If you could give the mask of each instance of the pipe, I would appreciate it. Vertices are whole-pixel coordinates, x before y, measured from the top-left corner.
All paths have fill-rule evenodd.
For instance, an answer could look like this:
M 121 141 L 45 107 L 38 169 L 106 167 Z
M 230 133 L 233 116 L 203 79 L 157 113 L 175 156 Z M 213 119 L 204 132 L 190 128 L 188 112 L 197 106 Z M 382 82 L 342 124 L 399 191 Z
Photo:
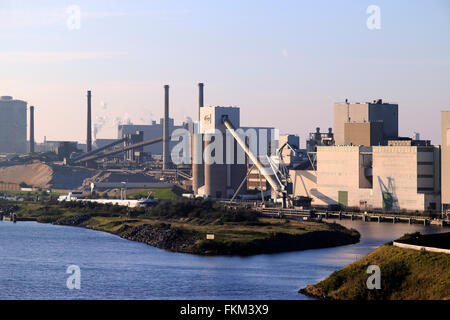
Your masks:
M 99 153 L 99 152 L 104 150 L 121 143 L 126 140 L 126 138 L 122 138 L 104 146 L 96 149 L 88 153 L 82 155 L 71 160 L 74 162 L 74 163 L 83 161 L 83 160 L 89 156 Z
M 147 140 L 137 143 L 129 145 L 118 150 L 115 150 L 109 151 L 99 155 L 92 155 L 88 157 L 83 158 L 83 161 L 95 160 L 101 158 L 102 158 L 120 153 L 130 150 L 134 148 L 144 147 L 144 146 L 156 143 L 163 141 L 163 137 L 158 137 L 151 139 Z
M 202 83 L 200 83 L 198 84 L 199 88 L 199 106 L 198 119 L 200 122 L 200 109 L 204 107 L 204 84 Z
M 268 174 L 266 170 L 259 160 L 250 150 L 245 143 L 241 138 L 236 132 L 233 126 L 229 121 L 227 116 L 225 115 L 222 119 L 225 126 L 230 132 L 234 138 L 245 152 L 255 165 L 261 173 L 266 179 L 274 190 L 278 192 L 284 192 L 283 188 L 272 178 L 270 174 Z
M 164 85 L 165 95 L 164 111 L 163 130 L 163 170 L 165 170 L 169 168 L 169 85 Z
M 87 153 L 91 151 L 92 149 L 92 139 L 91 120 L 91 91 L 87 91 L 87 134 L 86 147 L 86 151 Z
M 35 148 L 34 131 L 34 106 L 30 106 L 30 129 L 29 136 L 30 134 L 29 141 L 29 153 L 33 153 L 35 152 Z

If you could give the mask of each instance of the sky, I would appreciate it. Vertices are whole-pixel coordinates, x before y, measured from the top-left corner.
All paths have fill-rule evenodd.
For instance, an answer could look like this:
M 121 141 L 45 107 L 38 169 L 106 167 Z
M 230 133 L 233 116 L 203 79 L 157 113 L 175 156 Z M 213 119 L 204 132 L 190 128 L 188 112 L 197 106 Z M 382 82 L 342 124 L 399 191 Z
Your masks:
M 440 145 L 440 110 L 450 110 L 450 0 L 417 1 L 345 0 L 291 1 L 239 0 L 87 1 L 0 0 L 0 95 L 9 95 L 35 106 L 35 140 L 74 140 L 85 142 L 86 90 L 92 90 L 93 117 L 98 138 L 117 138 L 117 123 L 144 124 L 159 120 L 163 112 L 164 92 L 163 85 L 170 84 L 170 115 L 179 124 L 188 117 L 197 120 L 198 82 L 205 82 L 205 105 L 237 106 L 241 107 L 241 126 L 274 126 L 282 133 L 299 134 L 303 147 L 308 134 L 320 126 L 324 132 L 333 125 L 333 103 L 342 101 L 363 102 L 381 98 L 385 101 L 399 104 L 399 134 L 406 137 L 418 131 L 422 137 Z M 367 10 L 372 4 L 379 8 L 379 29 L 368 29 L 367 22 L 374 12 Z

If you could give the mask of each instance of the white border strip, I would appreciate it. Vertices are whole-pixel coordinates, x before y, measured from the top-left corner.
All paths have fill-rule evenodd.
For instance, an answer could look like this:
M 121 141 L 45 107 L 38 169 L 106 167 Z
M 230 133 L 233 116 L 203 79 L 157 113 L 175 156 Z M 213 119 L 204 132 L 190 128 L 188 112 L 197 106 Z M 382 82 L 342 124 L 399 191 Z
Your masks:
M 396 242 L 392 242 L 394 246 L 404 248 L 416 250 L 421 250 L 423 249 L 427 251 L 433 252 L 450 254 L 450 249 L 446 249 L 431 247 L 427 247 L 414 245 Z

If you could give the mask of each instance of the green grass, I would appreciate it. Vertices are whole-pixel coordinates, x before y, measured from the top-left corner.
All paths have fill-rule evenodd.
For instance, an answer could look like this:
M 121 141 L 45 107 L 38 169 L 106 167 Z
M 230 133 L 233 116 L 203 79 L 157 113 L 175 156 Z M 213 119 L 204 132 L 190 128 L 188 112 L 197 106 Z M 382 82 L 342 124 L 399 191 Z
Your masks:
M 427 300 L 450 299 L 450 262 L 449 255 L 444 253 L 436 253 L 399 248 L 391 245 L 385 245 L 370 253 L 361 259 L 332 274 L 324 280 L 299 292 L 314 295 L 325 299 L 348 300 Z M 366 273 L 368 265 L 379 265 L 381 272 L 381 289 L 368 290 L 366 283 L 367 279 L 370 275 Z
M 156 188 L 152 189 L 149 189 L 142 191 L 127 194 L 130 199 L 136 199 L 145 198 L 148 196 L 149 192 L 152 192 L 151 196 L 158 199 L 168 199 L 170 200 L 178 198 L 179 196 L 175 189 L 171 188 Z

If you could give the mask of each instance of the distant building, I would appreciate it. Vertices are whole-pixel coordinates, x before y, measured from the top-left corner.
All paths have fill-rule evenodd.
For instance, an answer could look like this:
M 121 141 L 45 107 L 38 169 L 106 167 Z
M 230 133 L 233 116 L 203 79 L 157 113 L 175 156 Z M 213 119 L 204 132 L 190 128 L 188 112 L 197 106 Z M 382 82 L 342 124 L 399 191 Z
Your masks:
M 444 211 L 449 212 L 450 208 L 450 111 L 441 111 L 441 133 L 442 137 L 441 156 L 441 162 L 442 168 L 441 172 L 442 198 L 442 205 Z
M 315 132 L 313 132 L 309 133 L 309 138 L 306 142 L 306 151 L 309 152 L 315 152 L 318 145 L 319 146 L 329 146 L 334 145 L 334 135 L 332 131 L 332 128 L 328 128 L 328 132 L 324 133 L 320 131 L 320 127 L 317 127 Z
M 36 143 L 36 152 L 53 152 L 57 154 L 61 160 L 64 158 L 69 158 L 74 153 L 79 153 L 84 150 L 80 144 L 76 141 L 54 141 L 45 139 L 43 143 Z
M 93 143 L 93 149 L 97 149 L 103 147 L 112 143 L 116 141 L 118 139 L 108 139 L 100 138 L 102 139 L 97 138 Z
M 361 141 L 365 143 L 374 143 L 367 146 L 381 144 L 381 140 L 386 141 L 390 138 L 394 138 L 398 137 L 398 104 L 384 103 L 379 99 L 372 102 L 362 103 L 349 103 L 346 99 L 346 103 L 334 103 L 334 137 L 336 145 L 346 145 L 346 142 Z M 347 125 L 350 123 L 357 123 L 361 124 L 368 123 L 378 123 L 374 125 Z M 381 139 L 380 134 L 381 129 L 383 134 L 383 139 Z M 363 136 L 361 140 L 361 135 Z
M 2 96 L 0 99 L 0 152 L 5 153 L 27 153 L 27 102 L 19 100 L 16 100 L 9 96 Z
M 122 125 L 118 125 L 118 139 L 122 139 L 128 134 L 136 134 L 136 132 L 141 131 L 143 132 L 143 140 L 147 140 L 155 138 L 162 137 L 163 133 L 163 119 L 160 119 L 160 123 L 158 124 L 153 120 L 151 125 L 136 125 L 132 124 Z M 154 144 L 144 147 L 143 152 L 149 153 L 153 155 L 162 155 L 163 147 L 162 141 Z M 178 129 L 183 128 L 187 129 L 187 124 L 177 125 L 174 124 L 174 119 L 169 118 L 169 133 L 171 134 L 174 130 Z M 170 150 L 179 142 L 177 141 L 170 141 Z

